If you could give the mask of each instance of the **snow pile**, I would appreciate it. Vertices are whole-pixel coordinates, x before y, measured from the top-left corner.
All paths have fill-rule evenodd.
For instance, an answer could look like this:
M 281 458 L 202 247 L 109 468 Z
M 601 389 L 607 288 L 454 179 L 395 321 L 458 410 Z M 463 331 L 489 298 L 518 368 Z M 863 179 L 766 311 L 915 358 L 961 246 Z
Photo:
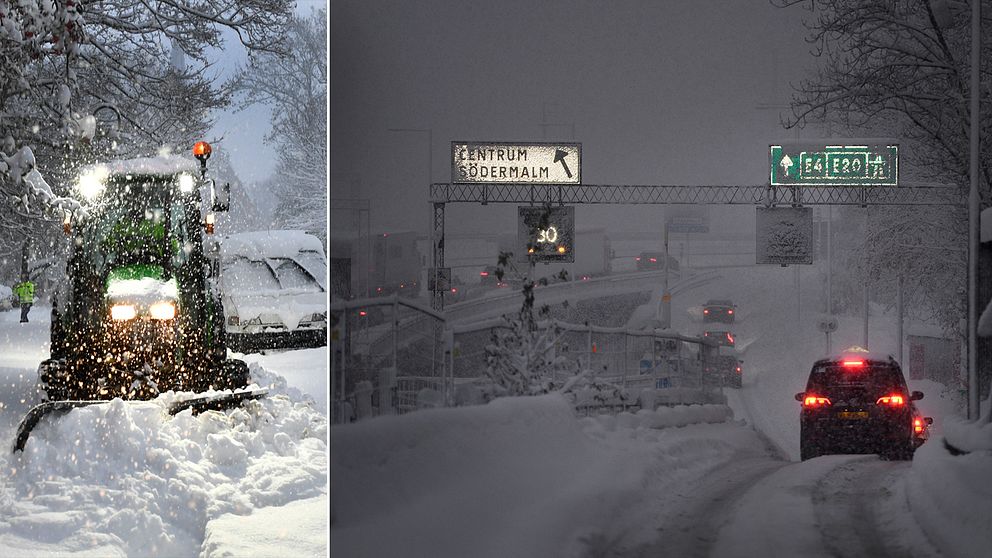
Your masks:
M 951 557 L 985 556 L 992 545 L 992 530 L 989 523 L 992 516 L 992 485 L 988 481 L 989 473 L 992 469 L 992 451 L 987 450 L 952 456 L 944 446 L 942 437 L 934 437 L 916 451 L 906 482 L 910 506 L 917 521 L 927 535 L 944 554 Z
M 125 302 L 149 304 L 165 300 L 178 300 L 178 286 L 175 277 L 165 281 L 150 277 L 146 277 L 139 279 L 121 279 L 111 280 L 107 288 L 107 297 L 113 302 Z
M 632 554 L 631 549 L 657 541 L 657 526 L 678 515 L 684 494 L 714 470 L 743 456 L 764 455 L 764 446 L 753 432 L 732 423 L 655 430 L 646 424 L 671 419 L 672 425 L 693 419 L 726 417 L 726 409 L 661 410 L 615 419 L 604 417 L 577 419 L 567 399 L 557 394 L 527 397 L 501 398 L 482 406 L 425 410 L 401 416 L 383 416 L 351 424 L 331 427 L 331 537 L 334 553 L 343 556 L 501 556 L 528 557 Z M 684 413 L 678 421 L 667 413 Z M 603 545 L 614 547 L 597 555 Z
M 641 428 L 658 428 L 679 427 L 695 424 L 724 422 L 733 418 L 733 413 L 730 408 L 725 405 L 687 405 L 671 407 L 660 407 L 655 410 L 642 409 L 635 414 L 626 412 L 621 413 L 616 416 L 610 415 L 602 415 L 585 419 L 597 422 L 599 426 L 609 431 L 615 431 L 618 427 L 634 429 Z
M 164 176 L 176 174 L 183 172 L 192 173 L 199 173 L 199 164 L 195 160 L 173 154 L 164 154 L 154 157 L 150 157 L 111 161 L 85 167 L 81 170 L 80 175 L 93 175 L 106 177 L 112 175 L 149 175 Z
M 295 557 L 301 558 L 326 556 L 327 550 L 325 538 L 327 528 L 329 503 L 326 494 L 310 499 L 295 501 L 280 507 L 270 507 L 257 509 L 247 516 L 226 514 L 208 523 L 201 558 L 222 558 L 242 556 L 257 558 Z M 305 533 L 314 534 L 321 536 L 300 536 Z
M 244 516 L 270 506 L 284 506 L 294 501 L 320 497 L 326 491 L 327 473 L 326 418 L 305 402 L 284 393 L 290 390 L 276 386 L 271 396 L 224 412 L 210 411 L 193 416 L 188 409 L 171 418 L 165 411 L 170 402 L 192 395 L 168 393 L 148 402 L 113 401 L 47 417 L 33 432 L 23 453 L 8 458 L 0 491 L 0 547 L 19 554 L 71 550 L 80 554 L 146 556 L 198 556 L 209 522 L 229 514 Z M 299 535 L 321 541 L 322 532 Z M 227 526 L 238 521 L 226 518 Z M 215 539 L 209 548 L 219 548 Z

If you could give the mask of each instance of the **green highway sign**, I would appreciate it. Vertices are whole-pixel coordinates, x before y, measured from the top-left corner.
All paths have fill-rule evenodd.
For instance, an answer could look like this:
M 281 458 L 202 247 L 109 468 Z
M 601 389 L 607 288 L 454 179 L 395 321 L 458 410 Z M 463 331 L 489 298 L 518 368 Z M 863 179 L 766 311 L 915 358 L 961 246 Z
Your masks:
M 898 186 L 898 145 L 893 143 L 876 144 L 868 143 L 856 143 L 839 145 L 809 144 L 770 145 L 770 185 L 778 186 Z

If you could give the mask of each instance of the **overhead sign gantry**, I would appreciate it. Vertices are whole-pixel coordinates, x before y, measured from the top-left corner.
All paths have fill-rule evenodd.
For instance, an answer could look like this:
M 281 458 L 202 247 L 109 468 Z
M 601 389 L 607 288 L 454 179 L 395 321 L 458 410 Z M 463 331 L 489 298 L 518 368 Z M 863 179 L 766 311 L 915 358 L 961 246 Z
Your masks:
M 562 206 L 577 204 L 732 204 L 771 207 L 778 205 L 800 206 L 807 205 L 932 205 L 945 206 L 960 205 L 964 202 L 958 188 L 945 186 L 898 184 L 898 142 L 886 140 L 832 140 L 822 144 L 784 142 L 770 146 L 770 181 L 764 185 L 662 185 L 582 184 L 581 179 L 581 143 L 465 142 L 451 142 L 452 181 L 430 184 L 430 199 L 433 209 L 432 231 L 433 271 L 440 275 L 444 267 L 444 206 L 449 203 L 503 203 Z M 432 292 L 432 305 L 437 311 L 443 308 L 442 290 Z M 542 231 L 539 227 L 531 231 L 539 239 Z M 801 259 L 798 252 L 789 256 L 796 262 Z M 543 228 L 545 241 L 551 231 Z M 781 245 L 782 235 L 773 235 Z M 434 283 L 439 288 L 443 281 Z

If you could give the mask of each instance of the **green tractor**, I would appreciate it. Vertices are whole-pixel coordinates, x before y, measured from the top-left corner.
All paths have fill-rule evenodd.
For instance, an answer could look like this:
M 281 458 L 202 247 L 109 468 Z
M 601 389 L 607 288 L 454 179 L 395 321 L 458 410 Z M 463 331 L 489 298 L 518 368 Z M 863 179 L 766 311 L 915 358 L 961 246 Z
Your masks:
M 221 297 L 215 282 L 213 255 L 205 253 L 203 233 L 213 234 L 213 213 L 228 210 L 229 192 L 205 177 L 210 145 L 199 141 L 193 151 L 199 162 L 174 155 L 112 162 L 84 168 L 75 189 L 85 201 L 84 209 L 63 224 L 72 240 L 67 265 L 67 277 L 53 301 L 51 324 L 51 357 L 39 366 L 39 387 L 46 402 L 32 410 L 22 423 L 14 449 L 22 449 L 30 430 L 45 413 L 115 399 L 151 399 L 164 392 L 203 392 L 211 390 L 236 390 L 249 384 L 248 366 L 241 360 L 227 358 Z M 265 395 L 263 390 L 188 399 L 189 404 L 179 408 L 222 407 Z M 201 189 L 209 190 L 211 211 L 202 212 Z

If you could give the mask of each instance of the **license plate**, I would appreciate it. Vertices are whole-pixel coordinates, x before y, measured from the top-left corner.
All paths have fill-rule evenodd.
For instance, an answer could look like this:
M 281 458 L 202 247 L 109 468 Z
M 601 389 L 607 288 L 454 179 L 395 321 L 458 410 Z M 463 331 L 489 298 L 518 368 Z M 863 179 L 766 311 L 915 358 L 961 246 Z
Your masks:
M 869 417 L 869 413 L 866 411 L 850 412 L 852 411 L 843 411 L 838 413 L 838 417 L 842 419 L 866 419 Z

